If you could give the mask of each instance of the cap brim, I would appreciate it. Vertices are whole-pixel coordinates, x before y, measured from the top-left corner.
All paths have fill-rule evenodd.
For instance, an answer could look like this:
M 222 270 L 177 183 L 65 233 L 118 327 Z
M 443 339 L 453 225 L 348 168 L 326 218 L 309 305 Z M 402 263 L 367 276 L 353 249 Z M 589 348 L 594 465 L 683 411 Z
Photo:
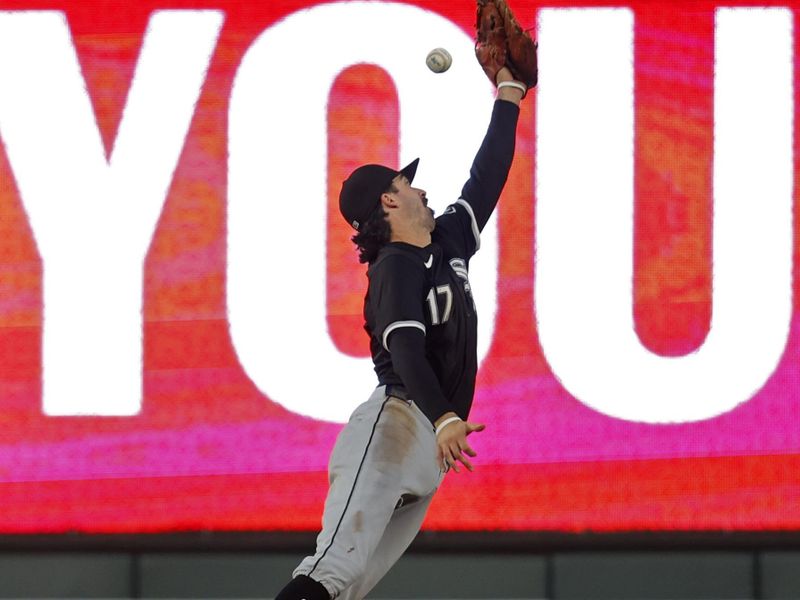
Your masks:
M 400 173 L 406 177 L 409 182 L 413 182 L 420 158 L 416 158 L 404 168 L 400 170 Z

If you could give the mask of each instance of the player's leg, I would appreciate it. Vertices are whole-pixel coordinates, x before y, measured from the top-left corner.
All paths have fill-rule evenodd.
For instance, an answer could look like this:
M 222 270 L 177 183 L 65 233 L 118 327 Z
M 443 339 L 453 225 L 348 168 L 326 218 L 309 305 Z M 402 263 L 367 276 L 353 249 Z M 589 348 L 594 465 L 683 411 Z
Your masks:
M 393 514 L 397 500 L 402 494 L 403 470 L 406 465 L 407 445 L 415 439 L 411 427 L 416 428 L 416 423 L 406 418 L 397 408 L 398 400 L 390 400 L 378 392 L 356 410 L 338 438 L 331 456 L 329 471 L 331 484 L 323 513 L 323 527 L 317 539 L 317 548 L 315 554 L 304 559 L 295 571 L 294 576 L 305 575 L 322 584 L 332 597 L 363 575 L 365 568 Z
M 397 509 L 389 522 L 379 543 L 367 565 L 364 575 L 343 591 L 337 600 L 359 600 L 365 597 L 399 559 L 416 536 L 423 522 L 433 496 L 432 493 L 425 498 L 421 498 L 411 504 Z
M 404 418 L 412 418 L 417 422 L 415 442 L 407 445 L 406 466 L 403 470 L 401 505 L 395 510 L 378 544 L 369 560 L 362 576 L 343 591 L 341 597 L 348 600 L 363 598 L 389 570 L 403 554 L 418 533 L 434 494 L 442 480 L 443 474 L 436 463 L 436 448 L 435 435 L 426 416 L 414 405 L 402 404 L 395 407 L 403 413 Z
M 337 593 L 337 589 L 328 582 L 324 585 L 320 583 L 323 573 L 319 572 L 312 577 L 307 576 L 313 569 L 319 557 L 325 553 L 337 529 L 341 517 L 345 510 L 361 464 L 361 459 L 369 442 L 371 427 L 367 427 L 368 420 L 377 405 L 379 411 L 385 396 L 377 390 L 368 401 L 356 408 L 349 420 L 338 436 L 329 460 L 329 486 L 322 517 L 322 528 L 317 538 L 316 554 L 305 558 L 293 573 L 294 579 L 276 596 L 276 600 L 298 600 L 302 598 L 310 598 L 323 589 L 328 599 Z

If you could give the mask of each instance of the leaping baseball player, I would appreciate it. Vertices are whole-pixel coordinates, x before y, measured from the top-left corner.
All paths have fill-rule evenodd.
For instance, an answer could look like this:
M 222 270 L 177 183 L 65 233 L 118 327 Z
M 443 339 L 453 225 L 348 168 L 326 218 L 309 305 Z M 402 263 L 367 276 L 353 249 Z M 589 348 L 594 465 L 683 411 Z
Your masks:
M 329 487 L 315 553 L 302 561 L 275 600 L 362 599 L 401 556 L 417 534 L 436 490 L 447 471 L 473 470 L 472 460 L 476 455 L 466 437 L 485 428 L 468 420 L 477 374 L 477 319 L 468 276 L 470 258 L 480 248 L 480 235 L 498 201 L 512 163 L 520 102 L 537 82 L 536 44 L 520 27 L 504 0 L 478 0 L 476 57 L 498 90 L 487 132 L 475 158 L 460 197 L 435 219 L 423 189 L 412 186 L 419 158 L 399 170 L 373 163 L 359 167 L 343 182 L 339 200 L 341 213 L 357 233 L 352 237 L 362 263 L 368 263 L 368 288 L 364 303 L 364 314 L 378 386 L 366 402 L 357 407 L 338 437 L 329 461 Z

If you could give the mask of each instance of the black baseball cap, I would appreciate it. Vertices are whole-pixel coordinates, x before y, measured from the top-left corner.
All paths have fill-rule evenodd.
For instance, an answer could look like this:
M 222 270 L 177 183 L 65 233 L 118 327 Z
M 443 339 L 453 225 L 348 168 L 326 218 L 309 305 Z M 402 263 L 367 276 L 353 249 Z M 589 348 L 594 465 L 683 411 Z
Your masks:
M 347 222 L 357 230 L 369 217 L 379 204 L 381 195 L 398 175 L 404 175 L 411 183 L 417 169 L 419 158 L 417 158 L 398 172 L 384 165 L 372 164 L 364 165 L 354 170 L 343 183 L 339 198 L 340 211 Z

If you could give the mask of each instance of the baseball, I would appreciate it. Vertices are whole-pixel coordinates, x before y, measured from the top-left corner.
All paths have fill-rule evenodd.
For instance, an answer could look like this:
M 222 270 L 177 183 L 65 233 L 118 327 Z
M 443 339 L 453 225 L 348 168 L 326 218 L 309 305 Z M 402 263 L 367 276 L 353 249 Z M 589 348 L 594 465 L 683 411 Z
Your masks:
M 442 73 L 448 70 L 452 63 L 452 57 L 446 49 L 442 48 L 435 48 L 429 52 L 426 58 L 426 64 L 430 70 L 436 73 Z

